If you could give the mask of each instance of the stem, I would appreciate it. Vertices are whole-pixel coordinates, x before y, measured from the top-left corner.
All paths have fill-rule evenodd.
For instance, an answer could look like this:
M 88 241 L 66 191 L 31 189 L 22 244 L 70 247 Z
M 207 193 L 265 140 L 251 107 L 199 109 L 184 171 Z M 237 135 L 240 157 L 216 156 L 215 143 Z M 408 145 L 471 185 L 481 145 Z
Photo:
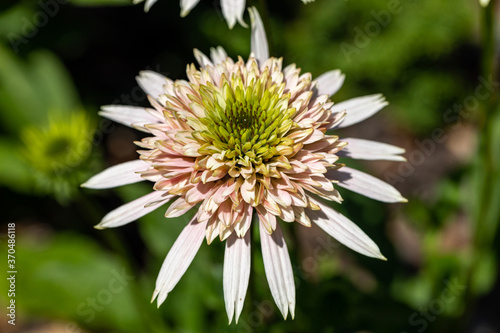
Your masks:
M 494 236 L 494 221 L 488 221 L 488 217 L 491 205 L 496 203 L 491 202 L 493 189 L 495 184 L 491 180 L 493 179 L 495 167 L 494 162 L 494 155 L 492 150 L 493 130 L 493 125 L 494 113 L 496 110 L 496 102 L 498 98 L 498 89 L 495 89 L 491 97 L 483 102 L 480 126 L 482 135 L 479 149 L 481 164 L 483 168 L 483 180 L 482 193 L 480 197 L 480 209 L 477 216 L 477 226 L 475 238 L 476 246 L 484 246 L 488 247 Z M 482 75 L 492 87 L 495 80 L 496 67 L 495 44 L 495 29 L 494 8 L 496 1 L 491 0 L 488 6 L 482 10 L 483 35 L 482 42 L 483 53 L 482 58 Z
M 477 272 L 478 264 L 481 254 L 489 252 L 498 227 L 498 218 L 490 214 L 498 203 L 492 201 L 493 197 L 493 193 L 496 184 L 494 183 L 496 166 L 492 149 L 493 131 L 495 113 L 498 109 L 496 105 L 498 100 L 498 88 L 494 86 L 496 69 L 495 58 L 495 26 L 494 11 L 496 0 L 491 0 L 488 6 L 482 9 L 482 48 L 483 52 L 482 56 L 481 73 L 482 77 L 486 80 L 490 86 L 495 88 L 490 97 L 482 102 L 479 118 L 479 128 L 480 138 L 478 163 L 473 167 L 478 169 L 473 172 L 481 174 L 477 179 L 479 192 L 475 200 L 475 207 L 479 207 L 472 210 L 473 214 L 472 218 L 475 220 L 475 230 L 473 231 L 472 252 L 471 262 L 467 268 L 467 278 L 469 287 Z M 471 288 L 467 288 L 466 295 L 466 299 L 470 309 L 474 309 L 477 305 L 477 296 Z

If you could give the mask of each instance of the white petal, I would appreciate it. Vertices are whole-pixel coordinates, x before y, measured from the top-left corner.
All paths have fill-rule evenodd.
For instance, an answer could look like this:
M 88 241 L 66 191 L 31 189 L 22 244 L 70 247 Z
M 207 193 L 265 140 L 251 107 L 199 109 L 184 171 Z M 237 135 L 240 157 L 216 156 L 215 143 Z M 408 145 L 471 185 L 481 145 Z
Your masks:
M 255 54 L 255 57 L 261 66 L 269 57 L 269 53 L 267 39 L 262 20 L 256 8 L 252 7 L 248 9 L 250 14 L 251 20 L 251 30 L 252 28 L 251 37 L 251 52 Z
M 337 185 L 370 198 L 384 202 L 394 203 L 395 202 L 407 202 L 407 200 L 391 185 L 381 180 L 366 173 L 347 167 L 343 167 L 338 170 L 329 170 L 326 174 L 327 178 L 339 181 Z
M 337 155 L 356 159 L 369 160 L 380 160 L 403 161 L 407 161 L 404 157 L 399 155 L 405 152 L 405 149 L 395 146 L 379 142 L 354 138 L 343 138 L 339 140 L 349 144 L 336 154 Z
M 195 48 L 193 53 L 194 53 L 195 58 L 201 67 L 203 68 L 209 65 L 212 66 L 213 66 L 213 64 L 209 58 L 203 53 L 197 49 Z
M 387 260 L 381 253 L 377 245 L 355 224 L 347 218 L 333 209 L 319 201 L 310 198 L 310 200 L 319 206 L 322 210 L 308 210 L 307 213 L 312 222 L 316 223 L 323 230 L 341 243 L 355 251 L 367 256 Z
M 224 260 L 223 282 L 224 290 L 224 296 L 227 313 L 230 325 L 234 314 L 236 323 L 237 323 L 243 307 L 249 281 L 251 260 L 250 243 L 250 234 L 248 231 L 243 238 L 237 237 L 236 233 L 232 233 L 230 237 L 226 240 L 226 244 Z
M 147 111 L 146 108 L 133 106 L 111 105 L 105 105 L 107 106 L 102 106 L 102 110 L 98 114 L 102 116 L 126 126 L 132 127 L 138 129 L 142 131 L 149 132 L 144 126 L 146 124 L 155 124 L 160 122 L 159 119 Z
M 217 48 L 211 48 L 210 51 L 211 58 L 214 64 L 216 65 L 220 64 L 225 61 L 227 57 L 227 53 L 225 51 L 222 47 L 218 46 Z
M 195 216 L 183 230 L 174 243 L 163 263 L 157 279 L 152 301 L 157 297 L 158 297 L 157 301 L 158 307 L 164 302 L 169 293 L 176 285 L 188 268 L 199 249 L 205 236 L 205 230 L 207 222 L 198 222 Z
M 325 73 L 321 75 L 315 80 L 318 83 L 316 84 L 317 96 L 326 94 L 331 96 L 337 92 L 341 87 L 343 83 L 345 78 L 345 74 L 342 74 L 340 70 L 333 70 Z
M 157 0 L 146 0 L 145 5 L 145 12 L 148 12 L 152 6 L 156 3 Z
M 243 16 L 245 8 L 245 0 L 222 0 L 221 3 L 222 11 L 223 15 L 227 22 L 230 29 L 232 29 L 237 21 L 243 26 L 247 27 L 246 23 L 243 20 Z
M 145 180 L 136 172 L 143 171 L 149 168 L 149 164 L 139 159 L 136 160 L 130 161 L 110 167 L 90 178 L 88 181 L 81 185 L 82 187 L 94 189 L 103 189 L 116 187 L 128 184 L 136 183 Z
M 335 104 L 331 107 L 332 113 L 340 112 L 346 109 L 346 116 L 342 122 L 336 128 L 343 128 L 357 123 L 370 117 L 376 113 L 389 103 L 384 98 L 381 94 L 376 94 L 360 97 L 354 98 L 346 101 Z
M 140 72 L 136 79 L 139 85 L 147 94 L 151 96 L 155 99 L 158 99 L 159 96 L 164 94 L 163 86 L 170 80 L 162 75 L 153 71 L 145 71 Z
M 199 1 L 200 0 L 181 0 L 180 4 L 181 8 L 181 12 L 180 16 L 183 17 L 187 16 L 192 9 L 193 8 L 196 6 Z
M 483 7 L 487 7 L 490 1 L 491 0 L 479 0 L 481 6 Z
M 94 227 L 97 229 L 101 229 L 121 226 L 136 220 L 158 208 L 169 201 L 174 195 L 165 195 L 167 192 L 159 191 L 154 191 L 150 193 L 126 204 L 119 207 L 105 215 L 99 224 Z M 155 202 L 155 205 L 147 205 L 151 202 Z
M 271 292 L 274 299 L 284 318 L 286 319 L 289 308 L 292 319 L 294 318 L 295 300 L 295 289 L 293 272 L 286 244 L 279 225 L 276 226 L 276 230 L 273 231 L 271 235 L 268 234 L 264 225 L 259 223 L 261 247 L 266 275 Z

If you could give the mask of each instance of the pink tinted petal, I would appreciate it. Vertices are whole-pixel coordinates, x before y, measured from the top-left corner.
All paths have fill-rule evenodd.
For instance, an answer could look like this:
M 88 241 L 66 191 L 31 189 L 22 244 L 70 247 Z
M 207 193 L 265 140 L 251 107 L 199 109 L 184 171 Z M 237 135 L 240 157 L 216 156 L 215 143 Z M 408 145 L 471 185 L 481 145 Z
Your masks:
M 209 58 L 203 53 L 197 49 L 194 49 L 194 55 L 196 60 L 199 64 L 201 68 L 203 68 L 207 66 L 213 66 L 213 64 Z
M 340 70 L 333 70 L 325 73 L 319 76 L 315 81 L 317 82 L 316 87 L 318 97 L 325 94 L 331 96 L 337 92 L 341 87 L 343 83 L 345 78 L 345 74 L 342 74 Z
M 234 314 L 236 323 L 237 323 L 243 307 L 249 281 L 251 260 L 250 253 L 250 235 L 248 232 L 244 238 L 239 238 L 234 233 L 227 239 L 226 243 L 224 259 L 223 280 L 224 296 L 227 313 L 230 325 Z
M 266 232 L 270 234 L 275 230 L 277 225 L 276 220 L 276 216 L 272 214 L 268 211 L 264 205 L 260 205 L 256 207 L 255 208 L 261 225 L 265 228 Z
M 211 58 L 214 64 L 216 65 L 220 64 L 226 60 L 227 58 L 227 54 L 223 48 L 219 46 L 220 47 L 215 48 L 211 48 L 210 53 Z M 201 116 L 205 116 L 204 112 L 203 112 Z
M 158 208 L 169 201 L 174 195 L 169 195 L 165 192 L 161 191 L 154 191 L 146 195 L 119 207 L 105 215 L 99 224 L 94 227 L 97 229 L 101 229 L 121 226 L 136 220 Z M 156 205 L 147 205 L 151 202 L 156 202 Z
M 404 153 L 405 149 L 379 142 L 361 139 L 351 138 L 343 138 L 340 140 L 349 144 L 337 153 L 341 156 L 357 159 L 368 160 L 380 160 L 403 161 L 407 161 L 404 157 L 399 155 Z
M 310 201 L 319 206 L 321 210 L 308 210 L 307 214 L 312 222 L 316 223 L 323 230 L 341 243 L 355 251 L 367 256 L 384 260 L 387 260 L 380 252 L 378 247 L 359 227 L 347 218 L 333 209 L 319 201 L 309 198 Z
M 267 39 L 263 23 L 259 14 L 255 6 L 248 9 L 250 14 L 251 20 L 251 27 L 252 31 L 251 36 L 251 50 L 258 62 L 261 67 L 269 57 L 269 53 Z
M 334 113 L 346 111 L 346 115 L 344 119 L 336 128 L 343 128 L 355 124 L 364 120 L 370 117 L 376 113 L 388 104 L 385 99 L 381 94 L 377 94 L 354 98 L 337 104 L 334 104 L 330 110 Z M 331 123 L 327 129 L 333 128 Z
M 147 170 L 150 166 L 145 162 L 139 159 L 119 164 L 108 168 L 92 177 L 80 186 L 87 188 L 96 189 L 103 189 L 116 187 L 128 184 L 136 183 L 144 180 L 138 172 Z
M 246 204 L 244 210 L 243 215 L 244 213 L 242 220 L 236 225 L 235 226 L 235 231 L 238 237 L 243 237 L 241 236 L 246 235 L 251 225 L 252 218 L 253 214 L 253 207 L 250 205 Z
M 197 204 L 193 203 L 189 203 L 182 197 L 180 197 L 170 205 L 165 214 L 165 217 L 169 218 L 181 216 L 182 215 L 188 211 Z
M 221 6 L 223 15 L 228 24 L 229 28 L 232 29 L 236 23 L 237 20 L 242 26 L 247 27 L 246 23 L 243 20 L 243 16 L 245 8 L 245 4 L 246 0 L 221 0 Z
M 201 183 L 197 183 L 196 186 L 191 189 L 187 192 L 185 196 L 185 200 L 190 203 L 196 203 L 200 201 L 204 200 L 208 193 L 210 193 L 214 186 L 214 184 L 212 183 L 207 183 L 205 184 Z
M 225 225 L 223 226 L 229 227 L 231 226 L 234 218 L 234 213 L 232 209 L 232 202 L 231 200 L 227 200 L 221 204 L 218 211 L 220 221 Z
M 164 76 L 158 73 L 151 71 L 146 70 L 140 72 L 136 79 L 140 87 L 149 95 L 155 99 L 159 99 L 158 98 L 165 93 L 164 92 L 163 86 L 170 80 Z
M 295 289 L 293 272 L 286 244 L 279 225 L 276 226 L 276 230 L 270 235 L 266 231 L 262 224 L 259 224 L 260 230 L 261 247 L 266 275 L 272 295 L 285 320 L 289 309 L 293 320 L 294 317 L 295 299 Z
M 338 170 L 329 170 L 326 175 L 330 180 L 338 180 L 337 185 L 370 198 L 380 201 L 389 203 L 402 202 L 407 202 L 407 200 L 391 185 L 366 173 L 347 167 L 343 167 Z
M 195 216 L 183 230 L 173 245 L 163 263 L 158 276 L 152 301 L 158 296 L 157 302 L 159 307 L 164 302 L 167 297 L 169 292 L 172 291 L 175 286 L 186 271 L 197 253 L 205 235 L 205 230 L 207 222 L 197 222 L 196 217 Z
M 143 107 L 129 106 L 111 105 L 110 105 L 100 107 L 102 109 L 98 114 L 104 117 L 124 125 L 127 126 L 132 127 L 145 132 L 149 132 L 149 130 L 143 126 L 147 124 L 153 124 L 158 123 L 161 121 L 149 112 Z

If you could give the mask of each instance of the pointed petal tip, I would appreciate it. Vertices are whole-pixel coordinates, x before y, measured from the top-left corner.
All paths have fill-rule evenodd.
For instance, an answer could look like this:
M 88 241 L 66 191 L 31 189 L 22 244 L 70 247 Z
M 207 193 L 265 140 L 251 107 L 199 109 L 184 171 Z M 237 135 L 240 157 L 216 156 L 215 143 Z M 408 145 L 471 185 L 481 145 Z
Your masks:
M 107 228 L 100 223 L 96 225 L 95 224 L 94 229 L 99 230 L 103 230 Z
M 155 4 L 157 0 L 146 0 L 144 9 L 145 13 L 148 13 L 151 7 Z
M 158 294 L 158 290 L 155 290 L 151 299 L 150 303 L 153 303 Z
M 249 28 L 249 25 L 245 22 L 242 20 L 238 22 L 241 23 L 239 24 L 245 28 Z

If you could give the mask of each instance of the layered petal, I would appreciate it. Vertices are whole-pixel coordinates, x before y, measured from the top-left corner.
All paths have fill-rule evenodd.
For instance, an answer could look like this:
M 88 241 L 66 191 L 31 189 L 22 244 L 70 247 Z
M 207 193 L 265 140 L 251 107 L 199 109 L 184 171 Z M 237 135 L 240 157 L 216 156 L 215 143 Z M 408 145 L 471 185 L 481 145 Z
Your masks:
M 165 93 L 164 92 L 163 86 L 170 80 L 164 76 L 160 74 L 153 71 L 146 70 L 140 72 L 136 79 L 140 87 L 149 95 L 155 99 L 159 99 L 158 98 Z
M 181 11 L 180 16 L 183 17 L 187 16 L 192 9 L 193 8 L 198 4 L 199 0 L 182 0 L 180 1 Z
M 242 239 L 233 233 L 226 241 L 223 277 L 224 296 L 227 314 L 230 324 L 234 315 L 236 323 L 237 323 L 243 307 L 249 281 L 251 260 L 250 243 L 250 233 L 246 233 Z
M 158 297 L 157 301 L 158 307 L 164 302 L 168 295 L 173 289 L 186 271 L 194 258 L 200 247 L 204 238 L 207 222 L 198 222 L 195 216 L 183 230 L 173 245 L 163 263 L 157 279 L 152 301 Z
M 319 201 L 312 199 L 309 200 L 313 201 L 321 210 L 308 210 L 308 214 L 312 222 L 316 224 L 327 233 L 341 243 L 355 251 L 367 256 L 376 258 L 386 260 L 384 256 L 380 252 L 378 247 L 359 227 L 347 218 L 333 209 Z
M 325 73 L 319 76 L 316 80 L 316 92 L 317 96 L 327 94 L 325 95 L 331 96 L 337 92 L 341 87 L 343 83 L 345 78 L 345 74 L 342 74 L 340 70 L 332 70 Z
M 159 119 L 145 108 L 133 106 L 111 105 L 106 106 L 102 106 L 99 115 L 124 125 L 127 126 L 132 127 L 145 132 L 149 132 L 150 131 L 144 127 L 148 124 L 153 124 L 160 123 Z
M 338 152 L 338 156 L 349 157 L 349 158 L 365 160 L 380 160 L 403 161 L 407 161 L 404 157 L 399 155 L 406 151 L 402 148 L 387 144 L 369 140 L 350 138 L 342 138 L 341 140 L 347 143 L 348 145 Z
M 144 180 L 138 172 L 147 170 L 150 165 L 139 159 L 119 164 L 108 168 L 92 177 L 80 186 L 93 189 L 103 189 L 116 187 L 139 182 Z
M 97 229 L 101 229 L 121 226 L 136 220 L 158 208 L 169 201 L 174 196 L 161 191 L 155 191 L 121 206 L 105 215 L 99 224 L 94 227 Z
M 251 27 L 252 31 L 251 36 L 251 50 L 255 57 L 258 61 L 261 67 L 269 57 L 268 43 L 264 28 L 263 23 L 259 14 L 255 7 L 248 8 L 250 14 L 251 20 Z
M 384 97 L 380 94 L 376 94 L 350 99 L 333 105 L 330 110 L 335 113 L 346 111 L 346 115 L 344 119 L 336 128 L 343 128 L 355 124 L 364 120 L 372 116 L 388 104 Z M 328 130 L 335 127 L 326 127 Z
M 345 188 L 365 196 L 379 201 L 391 203 L 400 202 L 407 202 L 407 200 L 391 185 L 377 178 L 363 172 L 347 167 L 343 167 L 338 170 L 329 170 L 327 173 L 327 178 L 338 181 L 337 185 Z
M 243 16 L 245 8 L 245 4 L 246 0 L 221 0 L 221 6 L 223 15 L 227 22 L 230 29 L 232 29 L 236 23 L 238 21 L 242 26 L 247 27 L 246 23 L 243 20 Z
M 214 64 L 216 65 L 220 64 L 228 58 L 227 54 L 224 49 L 220 46 L 217 46 L 219 47 L 209 49 L 211 50 L 210 55 Z
M 289 310 L 292 318 L 294 318 L 295 302 L 295 289 L 293 272 L 286 244 L 279 225 L 276 225 L 276 229 L 270 235 L 264 226 L 261 222 L 259 225 L 262 254 L 263 258 L 266 275 L 272 295 L 285 320 Z

